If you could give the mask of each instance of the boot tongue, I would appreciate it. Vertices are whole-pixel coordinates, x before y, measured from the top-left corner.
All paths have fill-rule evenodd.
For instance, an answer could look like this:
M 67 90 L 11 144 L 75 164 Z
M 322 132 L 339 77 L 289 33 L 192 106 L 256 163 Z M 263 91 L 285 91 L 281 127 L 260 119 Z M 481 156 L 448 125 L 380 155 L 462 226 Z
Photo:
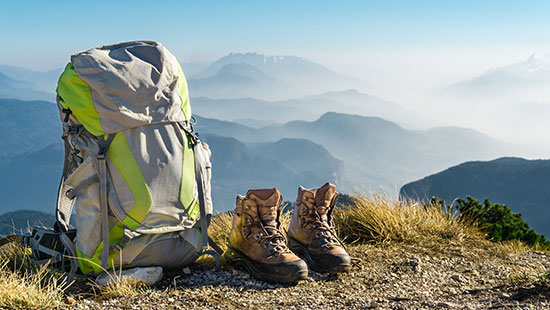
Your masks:
M 266 229 L 271 235 L 276 230 L 278 225 L 277 220 L 277 216 L 281 197 L 280 193 L 277 189 L 273 188 L 274 189 L 250 190 L 248 193 L 249 198 L 255 199 L 258 205 L 258 216 L 260 220 Z
M 330 205 L 336 191 L 336 187 L 329 183 L 327 183 L 321 187 L 316 191 L 315 198 L 316 211 L 320 216 L 322 221 L 328 221 L 327 215 L 330 209 Z

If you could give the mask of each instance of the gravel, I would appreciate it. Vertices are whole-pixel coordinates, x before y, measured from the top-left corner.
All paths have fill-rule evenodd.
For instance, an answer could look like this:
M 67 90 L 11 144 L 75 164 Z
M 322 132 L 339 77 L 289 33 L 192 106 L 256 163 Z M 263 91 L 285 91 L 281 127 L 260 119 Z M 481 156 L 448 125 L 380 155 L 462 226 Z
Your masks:
M 225 268 L 217 272 L 196 264 L 182 270 L 166 273 L 164 279 L 154 287 L 137 296 L 129 296 L 100 300 L 81 294 L 68 298 L 65 307 L 69 309 L 289 309 L 507 309 L 550 309 L 550 284 L 541 275 L 550 273 L 550 254 L 535 252 L 508 254 L 492 249 L 472 249 L 450 244 L 441 245 L 440 251 L 416 245 L 396 244 L 389 246 L 361 245 L 350 247 L 350 252 L 357 262 L 349 273 L 333 276 L 310 272 L 309 278 L 294 285 L 270 283 L 255 279 L 243 271 Z

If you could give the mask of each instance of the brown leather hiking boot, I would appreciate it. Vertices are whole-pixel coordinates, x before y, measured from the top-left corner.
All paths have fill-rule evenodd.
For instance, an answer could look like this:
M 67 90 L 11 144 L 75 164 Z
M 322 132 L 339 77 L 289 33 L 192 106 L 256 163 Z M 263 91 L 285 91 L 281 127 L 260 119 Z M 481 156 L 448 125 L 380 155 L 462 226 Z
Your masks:
M 351 260 L 342 243 L 338 238 L 335 232 L 332 213 L 336 204 L 337 198 L 336 187 L 329 183 L 327 183 L 320 188 L 311 190 L 300 187 L 298 191 L 298 196 L 288 231 L 290 249 L 305 259 L 311 269 L 319 272 L 332 273 L 347 271 L 351 268 Z
M 262 280 L 281 282 L 294 282 L 298 280 L 307 278 L 308 272 L 307 264 L 289 250 L 286 244 L 286 239 L 280 229 L 280 205 L 282 198 L 279 191 L 275 188 L 268 189 L 248 190 L 246 197 L 238 196 L 236 202 L 236 207 L 233 219 L 228 248 L 224 255 L 225 259 L 232 264 L 242 266 L 253 276 Z

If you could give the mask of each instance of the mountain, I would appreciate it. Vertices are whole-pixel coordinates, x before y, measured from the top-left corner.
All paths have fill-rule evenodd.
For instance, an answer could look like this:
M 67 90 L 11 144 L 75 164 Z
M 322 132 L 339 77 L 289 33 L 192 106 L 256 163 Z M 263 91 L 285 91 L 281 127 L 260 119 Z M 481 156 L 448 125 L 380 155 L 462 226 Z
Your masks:
M 239 122 L 251 127 L 261 127 L 270 125 L 274 122 L 286 122 L 296 120 L 314 121 L 325 113 L 335 111 L 341 113 L 356 114 L 366 116 L 374 116 L 395 122 L 407 128 L 416 129 L 425 129 L 433 127 L 439 124 L 403 107 L 396 103 L 363 93 L 352 89 L 334 92 L 326 92 L 322 94 L 295 99 L 278 101 L 267 101 L 250 98 L 224 99 L 214 99 L 203 97 L 192 98 L 194 112 L 202 116 L 206 117 Z M 253 125 L 237 121 L 243 118 L 249 118 L 259 121 L 265 120 L 265 125 L 261 126 L 257 121 Z
M 35 85 L 36 89 L 49 94 L 54 94 L 57 85 L 57 81 L 59 77 L 63 70 L 63 68 L 59 68 L 43 72 L 31 70 L 24 68 L 7 65 L 3 64 L 5 65 L 0 65 L 0 73 L 10 77 L 10 78 L 18 80 L 26 81 Z M 55 95 L 51 100 L 55 100 Z
M 53 213 L 55 209 L 55 205 L 58 187 L 62 169 L 64 146 L 60 143 L 56 143 L 35 152 L 31 152 L 16 156 L 0 170 L 0 197 L 2 197 L 2 211 L 11 211 L 27 209 Z
M 231 99 L 251 96 L 263 99 L 278 100 L 285 98 L 298 97 L 323 92 L 328 90 L 335 91 L 344 89 L 362 87 L 364 83 L 356 79 L 341 75 L 321 65 L 300 57 L 290 56 L 270 56 L 254 53 L 232 53 L 217 60 L 201 72 L 191 77 L 189 85 L 194 85 L 197 81 L 204 81 L 212 77 L 223 88 L 227 88 L 231 85 L 237 88 L 233 89 L 234 94 L 244 94 L 239 96 L 222 96 Z M 247 72 L 246 78 L 252 78 L 250 66 L 263 73 L 273 81 L 274 85 L 264 84 L 267 80 L 264 75 L 258 82 L 264 89 L 260 90 L 252 88 L 253 84 L 249 81 L 245 83 L 236 84 L 229 78 L 237 76 L 237 80 L 241 80 L 243 75 L 234 73 L 227 75 L 228 65 L 231 71 Z M 213 86 L 191 93 L 195 97 L 203 96 L 214 98 L 220 98 L 219 90 Z M 258 72 L 254 72 L 254 76 L 258 77 Z
M 24 233 L 36 226 L 41 226 L 52 227 L 56 220 L 56 219 L 52 209 L 50 213 L 32 210 L 20 210 L 16 211 L 8 212 L 0 215 L 0 237 L 16 233 Z
M 500 142 L 473 130 L 451 127 L 443 127 L 420 131 L 407 130 L 394 123 L 379 118 L 328 112 L 313 122 L 303 121 L 294 121 L 279 125 L 254 129 L 228 122 L 221 122 L 203 118 L 199 119 L 196 126 L 198 132 L 227 136 L 246 142 L 275 142 L 283 138 L 307 139 L 326 148 L 330 154 L 344 162 L 345 171 L 343 188 L 348 191 L 356 189 L 383 189 L 389 194 L 395 193 L 402 184 L 467 160 L 493 158 L 504 151 L 504 147 Z
M 12 156 L 16 154 L 32 151 L 36 151 L 53 143 L 61 141 L 62 130 L 58 112 L 55 104 L 50 102 L 40 101 L 24 101 L 13 99 L 0 99 L 0 131 L 2 135 L 0 142 L 0 148 L 2 156 Z
M 38 86 L 30 82 L 21 80 L 14 79 L 4 74 L 0 73 L 0 98 L 12 98 L 26 100 L 45 100 L 54 101 L 56 96 L 50 93 L 38 90 Z
M 451 94 L 472 98 L 503 99 L 521 99 L 522 102 L 542 100 L 548 102 L 547 98 L 550 93 L 548 86 L 550 82 L 550 54 L 538 58 L 534 54 L 524 61 L 500 67 L 490 69 L 480 75 L 464 81 L 459 82 L 449 87 L 444 91 Z
M 237 194 L 244 195 L 248 189 L 257 188 L 277 187 L 287 200 L 294 200 L 298 186 L 314 187 L 319 186 L 329 181 L 339 185 L 343 174 L 343 163 L 332 156 L 323 147 L 309 141 L 301 139 L 285 139 L 272 143 L 266 143 L 247 145 L 233 138 L 223 137 L 204 133 L 201 138 L 210 145 L 212 152 L 212 191 L 214 206 L 217 211 L 225 211 L 234 209 L 234 202 Z M 300 147 L 300 156 L 296 156 L 296 146 Z M 305 163 L 308 157 L 311 163 Z M 316 158 L 313 164 L 311 158 Z
M 188 80 L 191 95 L 207 95 L 214 98 L 240 98 L 248 96 L 253 97 L 265 97 L 266 94 L 275 93 L 279 96 L 295 92 L 294 87 L 289 83 L 269 76 L 255 67 L 246 63 L 232 63 L 222 66 L 219 71 L 214 75 L 203 78 L 198 78 Z
M 550 190 L 550 160 L 528 160 L 520 158 L 505 157 L 490 161 L 480 161 L 468 162 L 458 165 L 416 181 L 404 185 L 400 191 L 400 196 L 425 199 L 435 196 L 445 200 L 449 205 L 456 198 L 460 197 L 464 198 L 468 195 L 481 201 L 487 198 L 493 203 L 505 204 L 514 212 L 522 214 L 523 218 L 536 232 L 550 236 Z

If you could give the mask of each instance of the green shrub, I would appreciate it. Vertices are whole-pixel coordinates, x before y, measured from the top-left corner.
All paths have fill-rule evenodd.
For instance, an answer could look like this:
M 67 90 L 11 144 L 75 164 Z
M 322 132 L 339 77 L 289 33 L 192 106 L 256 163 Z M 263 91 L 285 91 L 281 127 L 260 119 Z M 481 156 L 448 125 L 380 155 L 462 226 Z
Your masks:
M 487 233 L 487 238 L 496 242 L 512 240 L 520 240 L 531 246 L 550 247 L 550 242 L 546 240 L 544 236 L 537 233 L 523 220 L 521 214 L 511 212 L 510 208 L 505 205 L 492 203 L 487 199 L 482 203 L 467 195 L 466 199 L 458 198 L 453 206 L 454 209 L 460 212 L 460 219 L 475 222 L 481 230 Z M 436 201 L 441 204 L 441 201 L 436 198 L 432 198 L 432 204 Z

